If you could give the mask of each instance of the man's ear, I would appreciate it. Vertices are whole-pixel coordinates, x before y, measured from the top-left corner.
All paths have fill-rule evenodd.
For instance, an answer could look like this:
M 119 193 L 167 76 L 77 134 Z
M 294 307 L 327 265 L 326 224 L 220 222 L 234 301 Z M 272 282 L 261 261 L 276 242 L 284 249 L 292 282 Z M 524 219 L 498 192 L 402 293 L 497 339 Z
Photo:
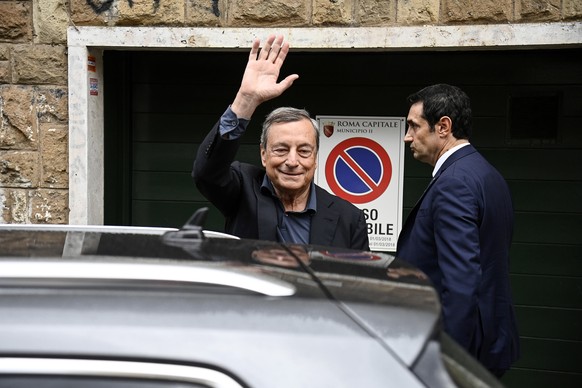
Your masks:
M 444 116 L 439 119 L 439 120 L 436 125 L 439 136 L 445 137 L 452 133 L 452 121 L 449 116 Z
M 265 167 L 266 167 L 266 151 L 263 147 L 262 144 L 260 147 L 260 151 L 262 166 Z

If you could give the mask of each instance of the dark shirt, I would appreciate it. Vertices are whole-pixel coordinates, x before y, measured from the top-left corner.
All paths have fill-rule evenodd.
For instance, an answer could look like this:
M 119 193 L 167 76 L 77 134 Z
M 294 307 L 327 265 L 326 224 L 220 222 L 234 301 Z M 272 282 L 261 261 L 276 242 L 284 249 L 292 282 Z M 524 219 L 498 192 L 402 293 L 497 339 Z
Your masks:
M 229 106 L 223 114 L 220 119 L 219 132 L 222 137 L 229 140 L 234 140 L 240 137 L 244 133 L 249 122 L 249 120 L 243 119 L 239 119 Z
M 266 174 L 261 187 L 262 192 L 269 195 L 275 203 L 277 211 L 278 222 L 277 225 L 277 237 L 279 242 L 288 243 L 301 243 L 308 244 L 310 239 L 311 219 L 312 215 L 316 213 L 316 197 L 315 186 L 313 182 L 311 183 L 309 196 L 306 208 L 302 211 L 298 212 L 292 211 L 285 211 L 281 202 L 277 196 L 271 183 Z

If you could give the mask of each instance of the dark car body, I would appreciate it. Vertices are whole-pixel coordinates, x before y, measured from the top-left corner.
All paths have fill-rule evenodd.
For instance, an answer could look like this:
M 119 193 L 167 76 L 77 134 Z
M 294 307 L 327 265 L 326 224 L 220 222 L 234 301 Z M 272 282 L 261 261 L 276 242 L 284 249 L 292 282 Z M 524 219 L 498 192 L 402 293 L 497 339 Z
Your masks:
M 0 387 L 85 387 L 169 387 L 415 387 L 500 386 L 499 382 L 441 332 L 439 298 L 423 274 L 388 254 L 230 238 L 220 234 L 189 228 L 183 230 L 129 227 L 2 225 L 0 229 Z

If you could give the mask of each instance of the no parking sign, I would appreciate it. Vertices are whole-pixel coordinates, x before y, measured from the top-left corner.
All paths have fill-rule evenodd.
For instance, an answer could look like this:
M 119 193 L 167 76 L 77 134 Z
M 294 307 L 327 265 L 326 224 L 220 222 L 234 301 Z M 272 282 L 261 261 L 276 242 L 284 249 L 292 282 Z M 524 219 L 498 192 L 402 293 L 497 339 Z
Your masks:
M 402 202 L 404 146 L 403 140 L 405 128 L 405 118 L 401 117 L 318 116 L 317 117 L 321 132 L 316 183 L 336 195 L 349 201 L 364 211 L 366 218 L 371 251 L 395 251 L 398 234 L 401 228 L 402 216 Z

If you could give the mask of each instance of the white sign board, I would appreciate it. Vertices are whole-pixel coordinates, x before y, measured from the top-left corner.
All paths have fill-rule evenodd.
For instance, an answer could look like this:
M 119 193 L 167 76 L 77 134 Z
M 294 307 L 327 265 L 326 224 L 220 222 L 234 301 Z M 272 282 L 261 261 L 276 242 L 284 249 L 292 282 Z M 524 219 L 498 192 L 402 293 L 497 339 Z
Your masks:
M 402 222 L 404 154 L 404 145 L 405 117 L 319 116 L 316 116 L 321 132 L 316 183 L 327 190 L 363 209 L 366 219 L 371 251 L 396 251 L 396 245 Z

